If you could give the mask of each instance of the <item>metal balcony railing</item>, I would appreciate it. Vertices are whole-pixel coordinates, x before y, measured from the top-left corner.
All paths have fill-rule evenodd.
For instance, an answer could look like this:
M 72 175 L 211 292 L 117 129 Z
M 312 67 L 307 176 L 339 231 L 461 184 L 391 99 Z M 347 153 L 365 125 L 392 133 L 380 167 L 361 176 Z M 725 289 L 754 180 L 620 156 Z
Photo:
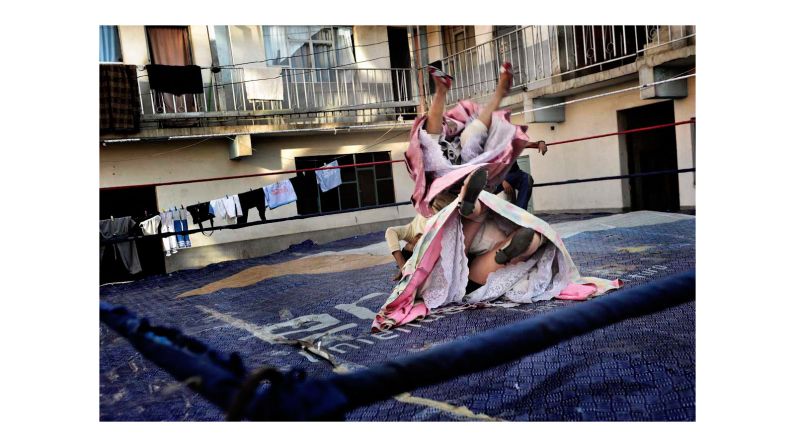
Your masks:
M 649 25 L 637 26 L 590 25 L 586 26 L 527 26 L 441 59 L 442 69 L 456 79 L 447 99 L 450 104 L 462 99 L 476 98 L 490 94 L 495 90 L 500 64 L 504 61 L 510 61 L 514 68 L 514 86 L 532 88 L 534 83 L 549 82 L 554 78 L 568 79 L 589 74 L 632 62 L 641 54 L 654 48 L 687 40 L 695 35 L 694 27 Z M 430 102 L 430 89 L 428 76 L 424 76 L 425 91 Z
M 559 51 L 559 67 L 561 75 L 581 76 L 595 71 L 599 71 L 632 62 L 643 53 L 666 45 L 685 41 L 695 35 L 694 27 L 682 26 L 646 25 L 636 26 L 591 25 L 587 26 L 561 26 L 556 28 Z
M 383 108 L 412 106 L 416 104 L 416 95 L 412 95 L 412 84 L 411 69 L 305 68 L 283 68 L 277 76 L 246 80 L 243 68 L 222 68 L 216 73 L 203 73 L 205 82 L 202 94 L 173 95 L 150 89 L 146 72 L 138 78 L 143 114 L 160 118 L 199 117 L 211 115 L 235 115 L 245 111 L 254 116 L 258 112 L 274 112 L 297 113 L 320 111 L 345 110 L 370 107 Z M 248 84 L 256 82 L 281 83 L 282 99 L 256 100 L 251 98 Z
M 202 94 L 176 96 L 151 90 L 144 70 L 138 78 L 143 116 L 151 120 L 175 118 L 241 118 L 272 119 L 263 117 L 313 113 L 317 116 L 326 112 L 359 113 L 365 111 L 376 111 L 380 118 L 368 118 L 364 120 L 383 119 L 385 115 L 416 114 L 419 94 L 426 95 L 426 107 L 430 102 L 432 91 L 429 78 L 424 69 L 417 73 L 408 68 L 390 69 L 362 68 L 281 68 L 276 76 L 252 81 L 246 79 L 243 67 L 224 67 L 214 73 L 203 69 L 204 85 Z M 680 42 L 683 46 L 695 36 L 695 28 L 690 26 L 641 25 L 637 26 L 588 25 L 584 26 L 525 26 L 441 59 L 442 69 L 456 79 L 447 97 L 448 105 L 462 99 L 479 99 L 491 94 L 495 90 L 501 62 L 508 60 L 514 67 L 514 87 L 531 89 L 550 83 L 586 75 L 631 63 L 644 53 Z M 282 94 L 279 100 L 252 100 L 248 87 L 249 82 L 279 82 Z M 416 88 L 421 81 L 424 89 Z

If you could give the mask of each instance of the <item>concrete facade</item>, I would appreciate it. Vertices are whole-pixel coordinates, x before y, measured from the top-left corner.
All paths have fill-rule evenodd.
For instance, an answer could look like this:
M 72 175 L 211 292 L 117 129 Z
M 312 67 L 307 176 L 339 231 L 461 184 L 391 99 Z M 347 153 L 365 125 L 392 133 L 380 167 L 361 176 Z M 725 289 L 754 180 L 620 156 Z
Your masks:
M 385 132 L 347 133 L 272 138 L 252 136 L 253 155 L 239 160 L 229 160 L 229 139 L 215 138 L 196 144 L 187 140 L 110 144 L 100 149 L 100 187 L 125 186 L 252 174 L 295 169 L 295 157 L 389 151 L 392 160 L 403 159 L 408 140 L 406 135 L 362 151 L 364 147 L 376 140 Z M 413 217 L 414 211 L 410 205 L 399 206 L 268 224 L 234 230 L 216 232 L 209 236 L 198 233 L 191 236 L 193 248 L 167 257 L 167 269 L 172 271 L 188 267 L 197 267 L 224 260 L 265 255 L 285 248 L 284 243 L 290 244 L 321 235 L 325 238 L 332 234 L 346 237 L 355 235 L 354 229 L 370 228 L 379 229 Z M 156 188 L 157 200 L 159 209 L 203 202 L 230 194 L 235 194 L 293 177 L 294 173 L 249 178 L 162 186 Z M 403 163 L 393 165 L 393 180 L 396 202 L 408 201 L 413 191 L 413 184 Z M 278 219 L 297 215 L 296 204 L 292 203 L 266 212 L 267 219 Z M 258 220 L 257 211 L 252 209 L 249 215 L 251 220 Z M 263 238 L 280 240 L 263 241 L 251 242 Z
M 622 165 L 620 135 L 552 147 L 543 157 L 535 150 L 525 150 L 530 157 L 532 174 L 537 184 L 570 179 L 621 175 L 627 173 L 626 167 Z M 618 130 L 618 111 L 665 100 L 642 100 L 637 90 L 627 92 L 590 101 L 566 105 L 566 120 L 561 123 L 528 123 L 528 133 L 531 139 L 552 142 L 587 136 L 614 132 Z M 534 210 L 548 212 L 578 210 L 620 210 L 629 208 L 629 196 L 622 186 L 622 180 L 605 181 L 554 186 L 535 189 L 532 196 Z M 677 161 L 679 169 L 693 167 L 693 151 L 689 125 L 676 126 L 677 146 Z M 695 118 L 695 79 L 691 77 L 688 81 L 689 97 L 673 101 L 676 122 Z M 686 207 L 695 207 L 695 188 L 692 172 L 679 175 L 680 205 Z M 571 100 L 638 85 L 636 80 L 565 98 Z
M 309 125 L 310 130 L 292 133 L 296 125 L 262 125 L 253 123 L 207 127 L 152 128 L 140 131 L 140 141 L 100 145 L 100 187 L 113 187 L 271 172 L 295 169 L 295 157 L 389 151 L 392 160 L 402 159 L 408 144 L 409 122 L 375 129 L 324 131 L 310 129 L 337 127 L 332 121 Z M 192 234 L 193 248 L 166 258 L 166 271 L 200 267 L 215 262 L 265 255 L 307 239 L 323 242 L 377 230 L 409 220 L 414 214 L 413 208 L 407 205 L 289 221 L 215 233 L 210 236 Z M 682 43 L 657 49 L 635 62 L 573 79 L 549 78 L 514 90 L 501 104 L 515 112 L 532 109 L 534 97 L 568 101 L 639 85 L 640 70 L 683 61 L 695 65 L 695 46 Z M 542 158 L 535 149 L 524 151 L 530 158 L 530 168 L 536 183 L 623 174 L 628 171 L 620 137 L 616 136 L 554 147 Z M 643 98 L 637 90 L 564 106 L 562 123 L 536 123 L 532 112 L 511 116 L 514 123 L 528 125 L 530 139 L 550 142 L 619 130 L 618 112 L 663 100 Z M 538 212 L 628 209 L 629 201 L 627 181 L 616 180 L 539 188 L 533 191 L 532 206 Z M 156 187 L 158 208 L 195 204 L 292 177 L 294 173 L 270 176 Z M 363 62 L 357 68 L 387 70 L 390 66 L 387 28 L 383 26 L 353 26 L 356 59 Z M 264 59 L 260 26 L 230 26 L 230 33 L 235 61 Z M 124 63 L 142 66 L 150 62 L 144 26 L 118 26 Z M 212 66 L 209 34 L 206 26 L 189 26 L 194 64 Z M 676 126 L 677 161 L 679 169 L 694 167 L 694 142 L 691 125 Z M 672 100 L 676 121 L 695 118 L 695 77 L 687 80 L 687 97 Z M 393 164 L 393 179 L 396 203 L 409 200 L 414 186 L 403 164 Z M 442 26 L 426 26 L 427 55 L 430 62 L 444 57 Z M 695 207 L 695 175 L 688 173 L 679 176 L 680 205 L 684 207 Z M 251 155 L 230 160 L 230 138 L 237 134 L 250 134 Z M 269 220 L 297 215 L 295 203 L 266 212 Z M 476 45 L 488 43 L 492 26 L 474 26 Z M 379 139 L 400 136 L 365 149 Z M 163 141 L 173 135 L 192 138 Z M 256 211 L 251 210 L 250 219 L 257 220 Z M 203 69 L 203 76 L 210 77 L 210 71 Z M 486 96 L 475 99 L 485 103 Z

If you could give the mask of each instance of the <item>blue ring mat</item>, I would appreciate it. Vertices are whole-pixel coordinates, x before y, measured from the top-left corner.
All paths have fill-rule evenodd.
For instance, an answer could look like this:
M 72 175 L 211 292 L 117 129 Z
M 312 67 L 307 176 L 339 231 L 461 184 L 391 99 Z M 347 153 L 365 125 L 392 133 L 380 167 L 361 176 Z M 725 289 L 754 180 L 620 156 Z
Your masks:
M 176 301 L 175 296 L 257 265 L 281 263 L 314 253 L 352 249 L 383 241 L 380 232 L 319 245 L 307 241 L 276 254 L 260 258 L 214 264 L 205 268 L 155 276 L 131 283 L 101 287 L 101 299 L 124 306 L 155 324 L 175 327 L 219 350 L 240 352 L 248 369 L 267 364 L 283 369 L 299 367 L 318 378 L 332 374 L 330 365 L 322 360 L 313 362 L 289 346 L 267 343 L 251 332 L 310 314 L 333 325 L 319 329 L 310 322 L 268 331 L 295 339 L 337 328 L 343 329 L 323 338 L 323 344 L 338 359 L 354 366 L 367 366 L 473 334 L 577 303 L 556 300 L 511 308 L 490 308 L 469 310 L 426 321 L 381 335 L 370 334 L 370 321 L 334 307 L 340 304 L 350 304 L 370 294 L 381 293 L 357 304 L 376 312 L 393 288 L 393 264 L 337 273 L 285 276 L 268 279 L 244 288 L 225 289 Z M 687 303 L 646 317 L 630 319 L 559 344 L 542 352 L 495 368 L 410 392 L 412 396 L 464 408 L 489 418 L 517 421 L 695 421 L 695 303 Z M 201 421 L 224 420 L 223 412 L 146 359 L 117 334 L 100 323 L 100 420 L 184 420 Z M 672 223 L 580 233 L 564 240 L 583 276 L 622 277 L 626 289 L 695 267 L 695 220 L 689 219 Z M 347 421 L 468 421 L 474 418 L 436 405 L 420 405 L 391 399 L 349 412 Z M 202 310 L 199 306 L 249 324 L 248 329 L 223 322 Z

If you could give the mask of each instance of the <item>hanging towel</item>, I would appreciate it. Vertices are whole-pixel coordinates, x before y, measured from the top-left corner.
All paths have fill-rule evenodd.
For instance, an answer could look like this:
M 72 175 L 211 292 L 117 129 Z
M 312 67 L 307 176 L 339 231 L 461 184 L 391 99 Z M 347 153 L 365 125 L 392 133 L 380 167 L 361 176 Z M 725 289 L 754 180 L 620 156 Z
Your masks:
M 297 201 L 297 197 L 292 184 L 289 180 L 283 180 L 276 183 L 268 185 L 264 187 L 267 201 L 269 208 L 274 209 L 280 206 Z
M 269 67 L 267 68 L 244 68 L 243 73 L 246 90 L 246 97 L 250 100 L 271 100 L 284 101 L 283 82 L 281 76 L 282 67 Z
M 141 107 L 137 77 L 136 65 L 100 64 L 100 132 L 136 132 L 140 129 Z
M 159 215 L 146 220 L 142 221 L 139 225 L 144 236 L 145 235 L 149 235 L 158 234 L 161 221 L 161 219 Z
M 105 245 L 100 245 L 100 262 L 108 250 L 111 251 L 115 259 L 120 261 L 130 274 L 136 274 L 142 271 L 138 255 L 137 247 L 135 241 L 127 241 Z M 136 224 L 132 218 L 130 216 L 113 219 L 100 220 L 100 240 L 107 240 L 122 237 L 130 236 L 131 231 L 135 228 Z
M 317 179 L 317 183 L 320 187 L 321 191 L 326 192 L 341 185 L 341 176 L 340 169 L 329 169 L 327 170 L 319 170 L 315 171 Z M 328 164 L 324 165 L 324 167 L 339 166 L 336 160 Z
M 149 80 L 150 88 L 161 93 L 170 93 L 175 95 L 192 94 L 203 94 L 203 84 L 201 72 L 201 68 L 196 65 L 177 66 L 169 65 L 151 64 L 146 66 Z

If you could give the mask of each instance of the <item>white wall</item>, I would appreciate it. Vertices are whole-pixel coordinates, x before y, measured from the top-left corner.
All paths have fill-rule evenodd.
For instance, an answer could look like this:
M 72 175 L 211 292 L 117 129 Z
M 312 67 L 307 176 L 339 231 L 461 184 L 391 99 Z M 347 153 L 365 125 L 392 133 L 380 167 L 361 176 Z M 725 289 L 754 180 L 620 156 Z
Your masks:
M 175 150 L 197 142 L 193 140 L 163 142 L 111 144 L 100 149 L 100 187 L 144 184 L 203 178 L 232 176 L 295 169 L 294 157 L 314 155 L 328 155 L 358 152 L 382 135 L 383 131 L 370 133 L 325 134 L 316 136 L 276 138 L 252 137 L 254 155 L 238 161 L 229 160 L 227 139 L 215 139 L 182 149 Z M 216 232 L 208 237 L 198 233 L 190 236 L 193 246 L 202 246 L 369 223 L 412 217 L 415 213 L 410 205 L 283 222 L 228 231 Z M 182 205 L 186 206 L 245 191 L 294 176 L 295 174 L 280 175 L 156 187 L 158 204 L 161 209 Z M 404 165 L 397 163 L 392 165 L 396 202 L 409 200 L 414 186 Z M 386 142 L 362 152 L 391 151 L 391 159 L 403 159 L 407 145 L 407 137 Z M 265 212 L 269 220 L 297 215 L 295 203 Z M 250 209 L 249 221 L 259 220 L 256 209 Z M 198 228 L 189 218 L 190 228 Z
M 531 172 L 536 183 L 541 183 L 579 178 L 621 175 L 619 136 L 601 138 L 551 147 L 545 156 L 541 156 L 537 150 L 526 150 L 525 154 L 530 154 Z M 565 106 L 565 123 L 529 123 L 528 134 L 531 140 L 557 141 L 618 131 L 618 118 L 617 111 L 650 104 L 657 101 L 641 100 L 637 90 Z M 621 180 L 604 181 L 545 187 L 534 189 L 532 198 L 535 211 L 545 211 L 587 209 L 618 209 L 629 205 L 629 199 L 623 197 Z M 676 126 L 678 165 L 680 169 L 692 167 L 689 126 Z M 694 82 L 690 83 L 689 97 L 674 101 L 675 119 L 679 121 L 695 116 L 695 93 Z M 680 206 L 695 206 L 695 191 L 691 174 L 680 174 Z M 581 98 L 637 85 L 637 80 L 628 83 L 565 98 L 569 100 Z M 521 115 L 516 115 L 514 122 L 521 122 Z
M 388 35 L 386 26 L 353 26 L 355 52 L 357 61 L 363 61 L 378 58 L 380 59 L 362 63 L 357 63 L 355 67 L 362 68 L 391 68 L 389 57 Z M 370 45 L 378 42 L 386 42 L 376 45 Z
M 676 126 L 677 156 L 677 165 L 679 169 L 694 168 L 693 151 L 690 125 Z M 688 78 L 688 97 L 683 99 L 674 101 L 675 121 L 683 121 L 696 117 L 696 109 L 695 105 L 696 91 L 696 82 L 695 78 Z M 695 188 L 694 183 L 695 177 L 695 173 L 684 173 L 679 175 L 680 206 L 695 206 Z

